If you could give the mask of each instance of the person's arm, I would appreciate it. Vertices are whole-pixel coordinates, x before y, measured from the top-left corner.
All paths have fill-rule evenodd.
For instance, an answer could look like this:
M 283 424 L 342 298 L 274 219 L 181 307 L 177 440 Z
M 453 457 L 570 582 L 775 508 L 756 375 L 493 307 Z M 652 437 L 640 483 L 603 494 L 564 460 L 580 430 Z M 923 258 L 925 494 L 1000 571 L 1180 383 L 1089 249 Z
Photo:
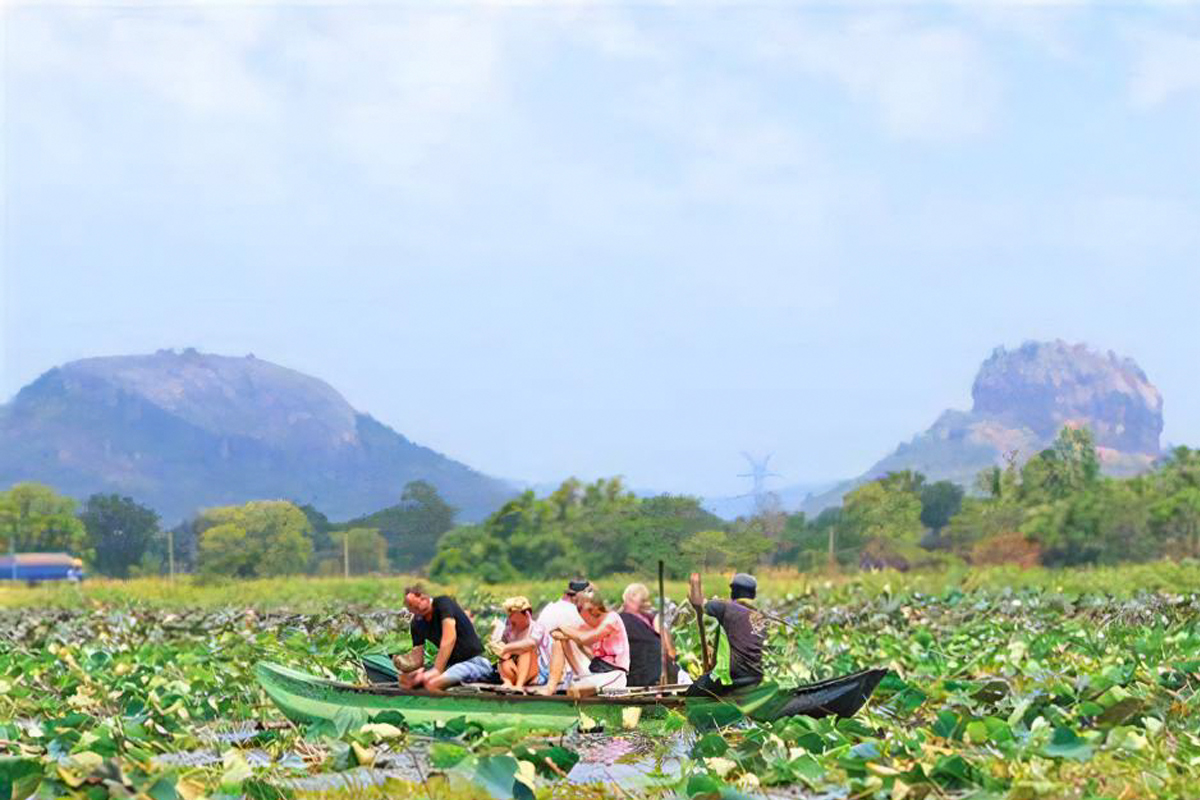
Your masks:
M 507 644 L 502 650 L 501 656 L 508 656 L 515 653 L 519 653 L 536 648 L 545 637 L 545 629 L 534 620 L 527 627 L 525 631 L 525 635 L 520 639 Z
M 452 617 L 448 616 L 442 620 L 442 634 L 441 641 L 433 668 L 439 675 L 445 670 L 456 642 L 457 636 L 456 620 Z
M 704 613 L 715 618 L 720 622 L 723 622 L 729 601 L 722 600 L 715 598 L 704 602 L 703 607 Z
M 502 649 L 502 655 L 506 656 L 536 647 L 538 641 L 531 635 L 525 636 L 527 637 L 505 644 Z
M 610 620 L 605 623 L 595 628 L 582 629 L 574 628 L 565 628 L 563 629 L 567 636 L 576 642 L 581 645 L 587 646 L 608 634 L 615 628 L 615 623 Z

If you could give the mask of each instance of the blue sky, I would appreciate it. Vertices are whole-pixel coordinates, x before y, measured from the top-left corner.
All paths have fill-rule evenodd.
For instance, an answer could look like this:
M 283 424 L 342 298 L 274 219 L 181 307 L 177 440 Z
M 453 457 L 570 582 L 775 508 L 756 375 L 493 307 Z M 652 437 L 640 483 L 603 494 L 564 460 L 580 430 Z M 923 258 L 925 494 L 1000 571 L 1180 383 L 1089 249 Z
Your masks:
M 16 4 L 5 5 L 2 399 L 47 369 L 72 358 L 180 347 L 263 357 L 327 379 L 355 405 L 413 438 L 498 476 L 538 480 L 623 473 L 635 486 L 709 494 L 742 491 L 740 450 L 771 451 L 786 483 L 855 475 L 950 407 L 968 407 L 971 377 L 995 345 L 1058 337 L 1135 357 L 1165 395 L 1166 440 L 1200 445 L 1200 11 L 1193 5 L 991 4 L 455 4 L 447 6 L 334 3 Z

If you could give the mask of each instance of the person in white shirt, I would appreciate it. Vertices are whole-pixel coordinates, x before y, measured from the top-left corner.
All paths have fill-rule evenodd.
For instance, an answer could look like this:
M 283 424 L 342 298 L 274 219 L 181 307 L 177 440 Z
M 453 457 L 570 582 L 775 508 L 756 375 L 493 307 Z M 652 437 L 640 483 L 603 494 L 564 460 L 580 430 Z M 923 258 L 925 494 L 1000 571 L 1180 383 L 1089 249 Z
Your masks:
M 543 683 L 547 679 L 551 650 L 551 639 L 538 622 L 533 620 L 529 600 L 522 595 L 506 599 L 501 606 L 508 617 L 499 624 L 493 634 L 490 649 L 500 659 L 498 667 L 503 687 L 523 691 L 526 686 Z
M 537 618 L 538 625 L 549 635 L 563 627 L 580 628 L 585 624 L 578 607 L 581 597 L 591 586 L 587 580 L 578 578 L 570 581 L 562 597 L 543 608 Z M 569 684 L 573 677 L 572 671 L 568 668 L 568 662 L 587 663 L 591 657 L 590 651 L 569 639 L 563 640 L 555 638 L 552 644 L 548 675 L 544 685 L 533 691 L 546 695 L 553 694 L 563 682 Z M 573 648 L 569 659 L 566 648 Z

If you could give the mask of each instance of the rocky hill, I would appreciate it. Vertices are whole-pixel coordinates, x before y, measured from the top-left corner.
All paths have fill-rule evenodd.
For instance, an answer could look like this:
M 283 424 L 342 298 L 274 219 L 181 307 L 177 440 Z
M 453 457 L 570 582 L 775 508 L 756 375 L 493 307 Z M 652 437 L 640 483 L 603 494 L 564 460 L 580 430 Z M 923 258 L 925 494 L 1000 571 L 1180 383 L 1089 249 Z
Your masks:
M 925 431 L 872 466 L 866 473 L 802 504 L 811 513 L 837 503 L 850 488 L 895 470 L 910 469 L 922 471 L 931 480 L 947 479 L 969 486 L 982 469 L 1001 462 L 1012 452 L 1022 461 L 1048 446 L 1063 426 L 1088 427 L 1094 432 L 1104 469 L 1111 474 L 1133 474 L 1146 468 L 1158 457 L 1163 423 L 1161 395 L 1133 360 L 1091 350 L 1086 345 L 1057 342 L 1028 342 L 1013 351 L 998 347 L 982 365 L 972 387 L 973 408 L 969 411 L 947 410 Z
M 261 498 L 282 498 L 312 504 L 335 520 L 353 517 L 396 503 L 407 481 L 426 479 L 468 520 L 481 518 L 514 493 L 513 487 L 417 444 L 350 406 L 335 389 L 318 379 L 251 356 L 240 358 L 203 354 L 191 349 L 178 353 L 166 349 L 150 355 L 82 359 L 51 370 L 21 390 L 12 402 L 0 408 L 0 488 L 25 479 L 44 482 L 78 498 L 96 492 L 120 492 L 152 506 L 171 523 L 202 507 Z

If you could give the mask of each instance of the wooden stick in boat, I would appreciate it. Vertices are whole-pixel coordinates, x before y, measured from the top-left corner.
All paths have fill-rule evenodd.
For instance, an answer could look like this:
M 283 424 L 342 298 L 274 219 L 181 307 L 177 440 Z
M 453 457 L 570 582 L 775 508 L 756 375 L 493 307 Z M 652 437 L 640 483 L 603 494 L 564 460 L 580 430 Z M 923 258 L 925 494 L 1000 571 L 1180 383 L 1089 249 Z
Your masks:
M 712 667 L 705 628 L 703 606 L 692 601 L 690 586 L 688 597 L 695 612 L 697 617 L 697 621 L 701 651 L 702 666 L 704 673 L 710 671 Z M 697 587 L 700 587 L 700 576 L 695 572 Z M 701 587 L 698 595 L 703 599 L 703 592 Z
M 669 659 L 666 644 L 667 639 L 665 611 L 665 589 L 664 562 L 660 558 L 658 565 L 659 608 L 660 638 L 660 673 L 659 686 L 665 686 L 668 679 L 668 667 Z

